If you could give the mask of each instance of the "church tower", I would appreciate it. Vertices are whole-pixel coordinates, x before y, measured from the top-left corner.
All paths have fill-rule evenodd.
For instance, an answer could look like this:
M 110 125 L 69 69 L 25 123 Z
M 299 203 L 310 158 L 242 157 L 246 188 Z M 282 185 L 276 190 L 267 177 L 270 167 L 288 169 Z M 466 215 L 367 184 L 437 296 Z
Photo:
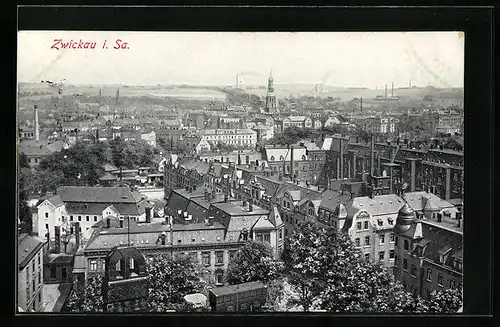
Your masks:
M 266 98 L 266 104 L 265 111 L 268 113 L 275 113 L 276 111 L 276 96 L 274 92 L 274 84 L 272 74 L 272 70 L 271 70 L 269 75 L 268 84 L 268 88 Z

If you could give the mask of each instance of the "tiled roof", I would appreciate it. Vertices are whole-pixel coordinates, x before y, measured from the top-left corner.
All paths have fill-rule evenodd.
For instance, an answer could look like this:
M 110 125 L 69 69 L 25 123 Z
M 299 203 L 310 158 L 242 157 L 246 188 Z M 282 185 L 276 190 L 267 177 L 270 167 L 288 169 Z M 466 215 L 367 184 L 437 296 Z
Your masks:
M 452 266 L 452 260 L 454 256 L 460 258 L 462 254 L 463 239 L 461 233 L 456 233 L 446 229 L 439 228 L 433 225 L 428 224 L 424 221 L 422 221 L 422 238 L 430 241 L 423 254 L 423 256 L 433 261 L 439 261 L 439 256 L 443 250 L 449 250 L 445 263 L 448 266 Z
M 283 223 L 281 216 L 277 207 L 275 206 L 274 205 L 268 217 L 269 221 L 276 227 L 281 226 Z
M 44 145 L 40 146 L 24 146 L 22 143 L 19 147 L 19 152 L 22 153 L 26 154 L 28 156 L 45 156 L 49 155 L 53 152 Z
M 22 270 L 29 262 L 41 249 L 44 243 L 44 242 L 34 237 L 30 236 L 26 234 L 21 234 L 18 238 L 17 250 L 18 254 L 17 258 L 19 258 L 17 262 L 19 270 Z
M 265 148 L 266 159 L 270 162 L 277 161 L 283 161 L 283 159 L 279 159 L 283 157 L 285 161 L 290 161 L 291 159 L 292 149 L 284 148 Z M 293 157 L 294 161 L 303 161 L 302 157 L 305 156 L 307 161 L 306 150 L 305 148 L 299 147 L 301 148 L 294 148 L 293 151 Z M 271 160 L 272 157 L 274 157 L 274 160 Z
M 55 196 L 50 197 L 47 201 L 54 205 L 56 207 L 57 207 L 63 204 L 63 202 L 60 196 L 59 195 L 55 195 Z
M 64 202 L 103 203 L 136 203 L 140 201 L 143 196 L 139 192 L 132 191 L 127 187 L 97 187 L 75 186 L 62 186 L 57 188 L 57 193 Z
M 249 216 L 264 215 L 268 215 L 269 211 L 254 204 L 252 212 L 248 212 L 249 208 L 248 203 L 243 207 L 242 201 L 238 201 L 236 202 L 232 202 L 212 203 L 212 206 L 232 216 Z
M 382 195 L 376 196 L 372 199 L 368 197 L 357 197 L 353 198 L 352 206 L 359 210 L 363 209 L 370 213 L 373 216 L 392 214 L 397 214 L 400 209 L 404 204 L 404 201 L 398 196 L 394 194 L 390 194 L 388 195 Z
M 246 230 L 250 231 L 257 221 L 262 217 L 267 217 L 267 215 L 256 215 L 254 216 L 233 216 L 230 218 L 229 223 L 226 229 L 228 233 L 231 232 L 239 232 L 243 230 L 244 229 L 248 229 Z
M 261 216 L 257 221 L 253 227 L 254 231 L 256 229 L 271 229 L 275 227 L 271 221 L 269 220 L 267 216 Z
M 416 211 L 423 211 L 425 204 L 423 198 L 430 198 L 432 202 L 432 206 L 443 208 L 454 208 L 453 204 L 450 203 L 442 199 L 435 195 L 436 194 L 420 191 L 418 192 L 409 192 L 404 194 L 404 197 L 408 204 Z
M 204 223 L 181 224 L 174 224 L 173 226 L 173 230 L 176 231 L 200 230 L 209 230 L 220 229 L 224 229 L 224 226 L 218 222 L 213 222 L 213 224 L 211 225 L 207 225 Z

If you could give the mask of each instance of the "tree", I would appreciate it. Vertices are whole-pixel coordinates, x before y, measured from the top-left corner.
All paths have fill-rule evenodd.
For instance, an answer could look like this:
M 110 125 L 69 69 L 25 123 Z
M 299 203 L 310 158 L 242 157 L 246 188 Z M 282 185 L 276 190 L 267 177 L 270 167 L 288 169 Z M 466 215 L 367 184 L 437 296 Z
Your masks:
M 203 292 L 206 284 L 201 278 L 201 273 L 199 267 L 187 256 L 175 256 L 172 260 L 168 254 L 160 254 L 147 258 L 147 271 L 149 286 L 149 293 L 148 298 L 150 310 L 156 312 L 164 312 L 168 310 L 174 310 L 178 311 L 184 309 L 184 296 L 192 293 Z
M 87 277 L 85 282 L 85 286 L 77 291 L 72 291 L 67 303 L 66 310 L 70 312 L 103 312 L 103 299 L 102 292 L 103 274 L 92 274 Z
M 299 295 L 298 303 L 302 306 L 304 311 L 307 311 L 325 287 L 327 278 L 333 279 L 338 274 L 342 274 L 346 270 L 350 269 L 350 264 L 359 258 L 359 254 L 346 235 L 338 233 L 332 228 L 325 229 L 319 227 L 316 223 L 306 222 L 297 227 L 292 234 L 286 241 L 283 256 L 286 272 L 289 278 L 289 282 Z
M 29 168 L 20 168 L 18 176 L 18 214 L 20 225 L 17 227 L 20 228 L 21 233 L 26 233 L 30 234 L 32 230 L 32 214 L 27 202 L 30 188 L 29 183 L 31 180 L 32 175 Z
M 300 225 L 286 242 L 283 257 L 286 268 L 285 272 L 293 289 L 298 293 L 297 303 L 306 311 L 316 304 L 322 309 L 333 312 L 424 312 L 428 309 L 426 303 L 420 298 L 413 298 L 411 294 L 406 291 L 383 266 L 363 259 L 359 251 L 354 245 L 348 236 L 330 227 L 323 228 L 312 222 L 307 222 Z
M 462 294 L 461 290 L 457 289 L 445 289 L 447 290 L 433 291 L 431 294 L 432 299 L 429 302 L 429 312 L 434 313 L 456 313 L 462 306 Z
M 273 258 L 272 250 L 268 245 L 261 242 L 254 242 L 250 241 L 240 248 L 233 259 L 229 264 L 227 276 L 227 280 L 229 284 L 236 284 L 254 281 L 260 281 L 267 282 L 275 279 L 280 276 L 283 266 L 282 262 Z
M 19 156 L 19 167 L 22 168 L 29 168 L 28 159 L 28 158 L 25 153 L 20 153 Z

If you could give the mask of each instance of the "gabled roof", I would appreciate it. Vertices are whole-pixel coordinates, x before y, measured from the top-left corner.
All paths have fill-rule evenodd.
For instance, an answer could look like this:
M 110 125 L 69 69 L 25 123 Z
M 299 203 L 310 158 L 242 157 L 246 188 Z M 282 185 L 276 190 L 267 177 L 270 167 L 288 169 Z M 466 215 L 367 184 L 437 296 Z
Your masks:
M 63 204 L 63 202 L 60 196 L 58 194 L 47 199 L 46 200 L 56 207 L 57 207 Z
M 404 201 L 398 196 L 394 194 L 387 195 L 381 195 L 373 197 L 373 199 L 367 196 L 363 197 L 354 197 L 352 203 L 352 207 L 359 210 L 365 210 L 373 216 L 385 215 L 392 214 L 397 214 L 402 206 L 404 205 Z M 346 205 L 346 208 L 349 212 L 349 206 Z
M 126 203 L 135 204 L 147 198 L 136 191 L 132 191 L 127 187 L 98 187 L 76 186 L 62 186 L 57 188 L 57 193 L 61 198 L 63 202 L 97 203 Z
M 440 207 L 441 209 L 446 208 L 453 208 L 454 205 L 445 200 L 442 199 L 435 195 L 436 194 L 420 191 L 418 192 L 409 192 L 404 194 L 404 197 L 409 205 L 416 211 L 420 211 L 424 210 L 425 203 L 423 198 L 430 198 L 432 202 L 430 206 Z
M 273 206 L 270 213 L 268 217 L 269 220 L 274 226 L 275 227 L 281 226 L 283 223 L 281 216 L 277 207 L 275 206 Z
M 18 242 L 17 247 L 18 251 L 18 260 L 17 262 L 19 270 L 22 270 L 36 254 L 40 251 L 42 247 L 45 242 L 42 241 L 37 238 L 30 236 L 26 234 L 20 234 L 18 238 Z
M 283 161 L 283 159 L 279 159 L 283 157 L 285 161 L 290 161 L 291 159 L 292 149 L 284 148 L 265 148 L 265 152 L 266 158 L 269 162 L 278 161 Z M 299 148 L 294 148 L 293 151 L 293 157 L 294 161 L 303 161 L 302 156 L 306 156 L 307 159 L 306 152 L 306 148 L 301 147 Z M 271 160 L 272 157 L 274 157 L 274 160 Z
M 272 222 L 270 222 L 267 216 L 261 216 L 259 219 L 252 228 L 253 229 L 271 229 L 275 227 Z

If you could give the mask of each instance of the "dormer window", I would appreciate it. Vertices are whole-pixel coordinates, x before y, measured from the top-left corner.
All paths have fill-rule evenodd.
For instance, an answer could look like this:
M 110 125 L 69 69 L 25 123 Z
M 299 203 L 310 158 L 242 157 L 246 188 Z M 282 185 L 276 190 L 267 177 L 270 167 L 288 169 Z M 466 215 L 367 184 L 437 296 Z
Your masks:
M 394 224 L 394 220 L 392 218 L 388 218 L 388 222 L 391 226 L 392 225 Z
M 377 219 L 378 226 L 383 226 L 383 220 L 381 219 Z

